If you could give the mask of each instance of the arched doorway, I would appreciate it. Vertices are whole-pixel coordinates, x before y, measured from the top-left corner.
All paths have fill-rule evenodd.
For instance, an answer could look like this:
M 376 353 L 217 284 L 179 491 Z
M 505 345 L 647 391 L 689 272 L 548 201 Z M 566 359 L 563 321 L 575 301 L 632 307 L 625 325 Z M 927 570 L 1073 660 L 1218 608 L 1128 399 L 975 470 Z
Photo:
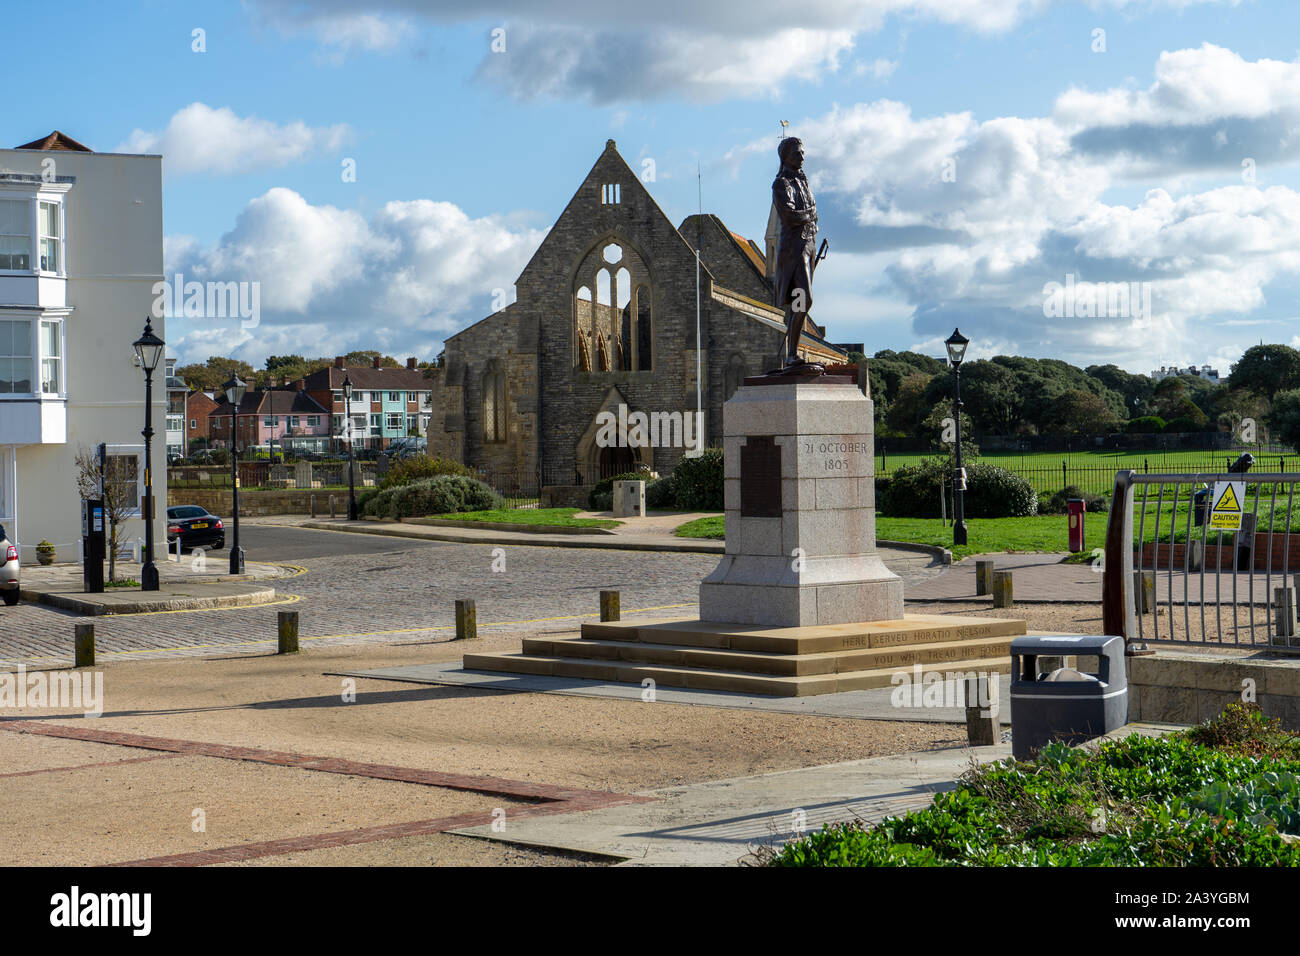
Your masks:
M 637 466 L 636 460 L 632 449 L 627 447 L 606 447 L 600 449 L 599 460 L 599 480 L 635 471 Z

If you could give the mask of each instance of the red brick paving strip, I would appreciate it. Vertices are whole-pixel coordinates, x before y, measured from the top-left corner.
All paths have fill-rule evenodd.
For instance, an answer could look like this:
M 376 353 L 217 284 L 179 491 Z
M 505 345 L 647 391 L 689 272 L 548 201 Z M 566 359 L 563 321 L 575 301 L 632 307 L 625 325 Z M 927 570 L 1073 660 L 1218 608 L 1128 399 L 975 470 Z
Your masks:
M 36 775 L 40 774 L 108 767 L 112 767 L 156 760 L 173 759 L 179 755 L 171 754 L 160 754 L 152 756 L 78 765 L 62 766 L 17 772 L 0 773 L 0 779 Z
M 507 816 L 520 817 L 575 812 L 631 803 L 652 802 L 655 798 L 629 794 L 564 787 L 494 777 L 456 774 L 387 765 L 359 763 L 349 760 L 67 726 L 34 721 L 0 722 L 0 730 L 197 756 L 250 761 L 298 769 L 380 779 L 538 801 L 538 805 L 513 809 Z M 455 816 L 241 845 L 126 862 L 120 866 L 198 866 L 427 834 L 492 822 L 491 812 L 477 812 Z

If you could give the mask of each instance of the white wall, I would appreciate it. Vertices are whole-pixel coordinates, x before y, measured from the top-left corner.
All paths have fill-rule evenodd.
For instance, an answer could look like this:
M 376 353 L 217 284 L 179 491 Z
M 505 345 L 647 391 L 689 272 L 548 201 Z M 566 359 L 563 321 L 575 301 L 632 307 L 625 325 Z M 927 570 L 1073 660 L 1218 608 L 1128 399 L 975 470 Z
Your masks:
M 57 175 L 77 178 L 65 199 L 67 303 L 74 308 L 65 326 L 65 367 L 67 402 L 67 441 L 63 444 L 28 445 L 17 448 L 17 519 L 10 529 L 24 544 L 24 559 L 31 560 L 26 548 L 45 538 L 56 544 L 60 560 L 74 559 L 81 526 L 74 459 L 80 447 L 93 448 L 97 443 L 143 444 L 144 375 L 133 363 L 132 342 L 140 336 L 153 304 L 152 286 L 163 277 L 163 229 L 160 157 L 50 151 L 0 150 L 0 172 L 42 173 L 41 160 L 53 157 Z M 165 370 L 161 365 L 154 375 L 153 410 L 153 485 L 156 502 L 155 542 L 159 559 L 164 552 L 166 487 L 165 450 L 166 406 Z M 144 535 L 143 522 L 134 519 L 124 531 L 131 538 Z M 155 333 L 166 338 L 165 321 L 153 319 Z

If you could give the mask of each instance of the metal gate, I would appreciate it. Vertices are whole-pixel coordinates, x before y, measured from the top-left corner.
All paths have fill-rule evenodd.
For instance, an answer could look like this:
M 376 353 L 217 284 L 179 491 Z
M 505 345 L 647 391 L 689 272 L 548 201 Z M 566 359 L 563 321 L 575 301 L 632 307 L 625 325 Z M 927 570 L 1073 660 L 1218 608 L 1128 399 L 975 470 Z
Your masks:
M 1295 622 L 1295 597 L 1300 569 L 1300 503 L 1295 500 L 1300 473 L 1149 474 L 1123 470 L 1116 475 L 1104 553 L 1103 633 L 1124 636 L 1131 652 L 1149 641 L 1193 645 L 1257 646 L 1300 651 Z M 1242 529 L 1230 532 L 1211 530 L 1209 498 L 1216 482 L 1243 482 Z

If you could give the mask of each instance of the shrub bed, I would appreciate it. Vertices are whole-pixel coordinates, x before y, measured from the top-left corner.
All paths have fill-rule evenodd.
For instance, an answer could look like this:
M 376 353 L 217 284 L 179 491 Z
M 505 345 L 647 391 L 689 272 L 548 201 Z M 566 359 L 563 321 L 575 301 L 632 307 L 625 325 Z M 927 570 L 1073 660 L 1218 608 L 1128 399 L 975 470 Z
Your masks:
M 940 491 L 952 474 L 947 458 L 929 458 L 918 465 L 905 466 L 894 471 L 886 483 L 877 482 L 877 505 L 879 514 L 892 517 L 936 518 L 941 516 Z M 967 487 L 964 497 L 965 517 L 970 518 L 991 518 L 1032 516 L 1038 513 L 1038 497 L 1028 480 L 1004 468 L 977 462 L 967 468 Z
M 445 474 L 387 488 L 382 488 L 358 501 L 358 505 L 364 515 L 383 518 L 402 518 L 459 512 L 493 510 L 502 506 L 502 500 L 488 485 L 476 479 L 461 475 Z
M 1300 791 L 1300 736 L 1280 729 L 1276 720 L 1263 718 L 1255 705 L 1236 704 L 1201 727 L 1157 739 L 1134 735 L 1091 751 L 1055 744 L 1043 749 L 1036 760 L 985 765 L 964 775 L 957 789 L 937 796 L 931 807 L 869 827 L 857 823 L 832 825 L 765 855 L 769 866 L 984 866 L 997 865 L 1066 866 L 1300 866 L 1300 843 L 1284 841 L 1282 834 L 1300 834 L 1296 799 Z

